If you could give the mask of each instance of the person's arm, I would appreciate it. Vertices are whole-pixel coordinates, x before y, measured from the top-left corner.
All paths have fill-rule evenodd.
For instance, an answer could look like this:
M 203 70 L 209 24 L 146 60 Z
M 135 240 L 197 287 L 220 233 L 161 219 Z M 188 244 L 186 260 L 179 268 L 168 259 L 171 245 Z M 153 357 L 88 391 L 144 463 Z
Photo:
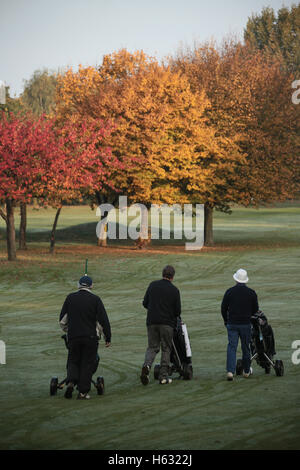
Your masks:
M 100 298 L 99 298 L 97 306 L 97 319 L 98 323 L 102 326 L 106 344 L 106 346 L 109 346 L 111 342 L 111 329 L 109 320 L 104 306 L 103 303 Z
M 68 296 L 65 300 L 63 305 L 61 311 L 59 318 L 59 322 L 60 326 L 65 333 L 67 333 L 68 329 Z
M 229 300 L 228 297 L 228 291 L 226 291 L 223 298 L 221 306 L 221 312 L 224 322 L 225 327 L 227 325 L 228 317 Z
M 142 303 L 143 305 L 146 309 L 148 308 L 149 300 L 149 290 L 150 286 L 148 287 L 146 292 Z
M 175 305 L 175 312 L 174 312 L 176 317 L 179 317 L 181 314 L 181 303 L 180 292 L 177 288 L 177 293 Z
M 252 305 L 252 314 L 256 314 L 254 313 L 258 312 L 259 308 L 257 294 L 254 292 L 253 300 Z

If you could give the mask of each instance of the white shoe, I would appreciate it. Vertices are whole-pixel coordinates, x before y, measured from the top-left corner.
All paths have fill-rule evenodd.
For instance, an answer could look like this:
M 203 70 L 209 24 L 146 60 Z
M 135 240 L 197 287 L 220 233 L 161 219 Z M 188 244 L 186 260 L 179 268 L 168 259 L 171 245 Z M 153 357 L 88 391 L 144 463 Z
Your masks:
M 233 374 L 234 373 L 229 372 L 227 374 L 227 380 L 229 381 L 233 381 L 233 377 L 234 379 Z
M 86 392 L 85 394 L 79 393 L 77 399 L 83 400 L 88 399 L 90 399 L 90 394 L 89 396 Z
M 159 383 L 162 384 L 170 384 L 172 383 L 172 379 L 168 378 L 165 378 L 161 379 Z
M 249 372 L 250 373 L 245 373 L 243 370 L 243 376 L 244 378 L 248 378 L 249 376 L 253 374 L 253 370 L 251 366 Z

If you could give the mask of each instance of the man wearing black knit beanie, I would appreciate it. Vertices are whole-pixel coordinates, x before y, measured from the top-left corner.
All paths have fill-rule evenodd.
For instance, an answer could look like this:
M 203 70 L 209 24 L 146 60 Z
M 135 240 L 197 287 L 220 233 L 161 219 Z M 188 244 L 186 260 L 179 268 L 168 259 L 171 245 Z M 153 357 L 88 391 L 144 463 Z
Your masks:
M 110 323 L 101 298 L 91 292 L 93 286 L 92 279 L 86 275 L 79 280 L 78 291 L 68 295 L 64 303 L 60 314 L 59 321 L 61 327 L 67 334 L 69 351 L 67 369 L 67 388 L 65 394 L 65 398 L 72 398 L 74 387 L 76 384 L 79 392 L 78 399 L 90 399 L 88 393 L 90 390 L 94 364 L 95 364 L 101 327 L 105 338 L 105 346 L 109 348 L 111 340 L 111 332 Z

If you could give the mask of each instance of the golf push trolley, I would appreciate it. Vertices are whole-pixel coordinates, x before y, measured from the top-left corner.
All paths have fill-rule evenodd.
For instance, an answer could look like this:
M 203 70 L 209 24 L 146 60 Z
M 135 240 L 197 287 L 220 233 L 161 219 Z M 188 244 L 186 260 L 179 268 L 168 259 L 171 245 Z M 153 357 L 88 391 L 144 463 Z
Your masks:
M 190 343 L 186 325 L 182 321 L 180 316 L 177 321 L 177 326 L 174 331 L 172 342 L 172 348 L 170 357 L 169 376 L 176 372 L 179 373 L 179 378 L 183 378 L 185 380 L 191 380 L 193 376 L 192 360 L 191 359 L 192 355 Z M 160 364 L 156 364 L 154 367 L 154 379 L 157 380 L 159 379 L 160 369 Z
M 66 382 L 67 378 L 59 382 L 57 377 L 52 377 L 50 383 L 50 395 L 52 396 L 56 395 L 58 390 L 62 390 L 66 384 Z M 103 395 L 105 390 L 104 383 L 104 379 L 102 376 L 98 376 L 95 382 L 92 378 L 91 382 L 94 386 L 96 388 L 98 396 L 99 395 Z M 93 371 L 94 375 L 97 370 L 99 362 L 99 355 L 97 354 L 95 358 L 95 361 Z M 67 336 L 65 333 L 64 335 L 60 337 L 65 341 L 66 348 L 69 349 L 68 345 Z
M 273 360 L 273 356 L 276 354 L 275 349 L 275 343 L 273 331 L 271 325 L 269 325 L 266 317 L 262 311 L 259 311 L 251 317 L 251 340 L 250 344 L 251 358 L 251 362 L 256 359 L 256 363 L 264 369 L 266 374 L 270 374 L 271 366 L 275 370 L 276 376 L 284 376 L 284 366 L 282 360 Z M 243 371 L 243 364 L 242 359 L 238 359 L 236 366 L 236 375 L 242 375 Z

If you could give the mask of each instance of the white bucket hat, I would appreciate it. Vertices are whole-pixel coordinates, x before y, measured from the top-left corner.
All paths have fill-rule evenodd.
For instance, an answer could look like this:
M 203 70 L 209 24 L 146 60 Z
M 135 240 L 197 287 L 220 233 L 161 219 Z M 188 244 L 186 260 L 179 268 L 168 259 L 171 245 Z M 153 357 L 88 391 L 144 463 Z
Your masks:
M 239 269 L 236 273 L 234 273 L 233 277 L 236 282 L 241 283 L 247 283 L 249 279 L 248 278 L 247 271 L 243 269 Z

